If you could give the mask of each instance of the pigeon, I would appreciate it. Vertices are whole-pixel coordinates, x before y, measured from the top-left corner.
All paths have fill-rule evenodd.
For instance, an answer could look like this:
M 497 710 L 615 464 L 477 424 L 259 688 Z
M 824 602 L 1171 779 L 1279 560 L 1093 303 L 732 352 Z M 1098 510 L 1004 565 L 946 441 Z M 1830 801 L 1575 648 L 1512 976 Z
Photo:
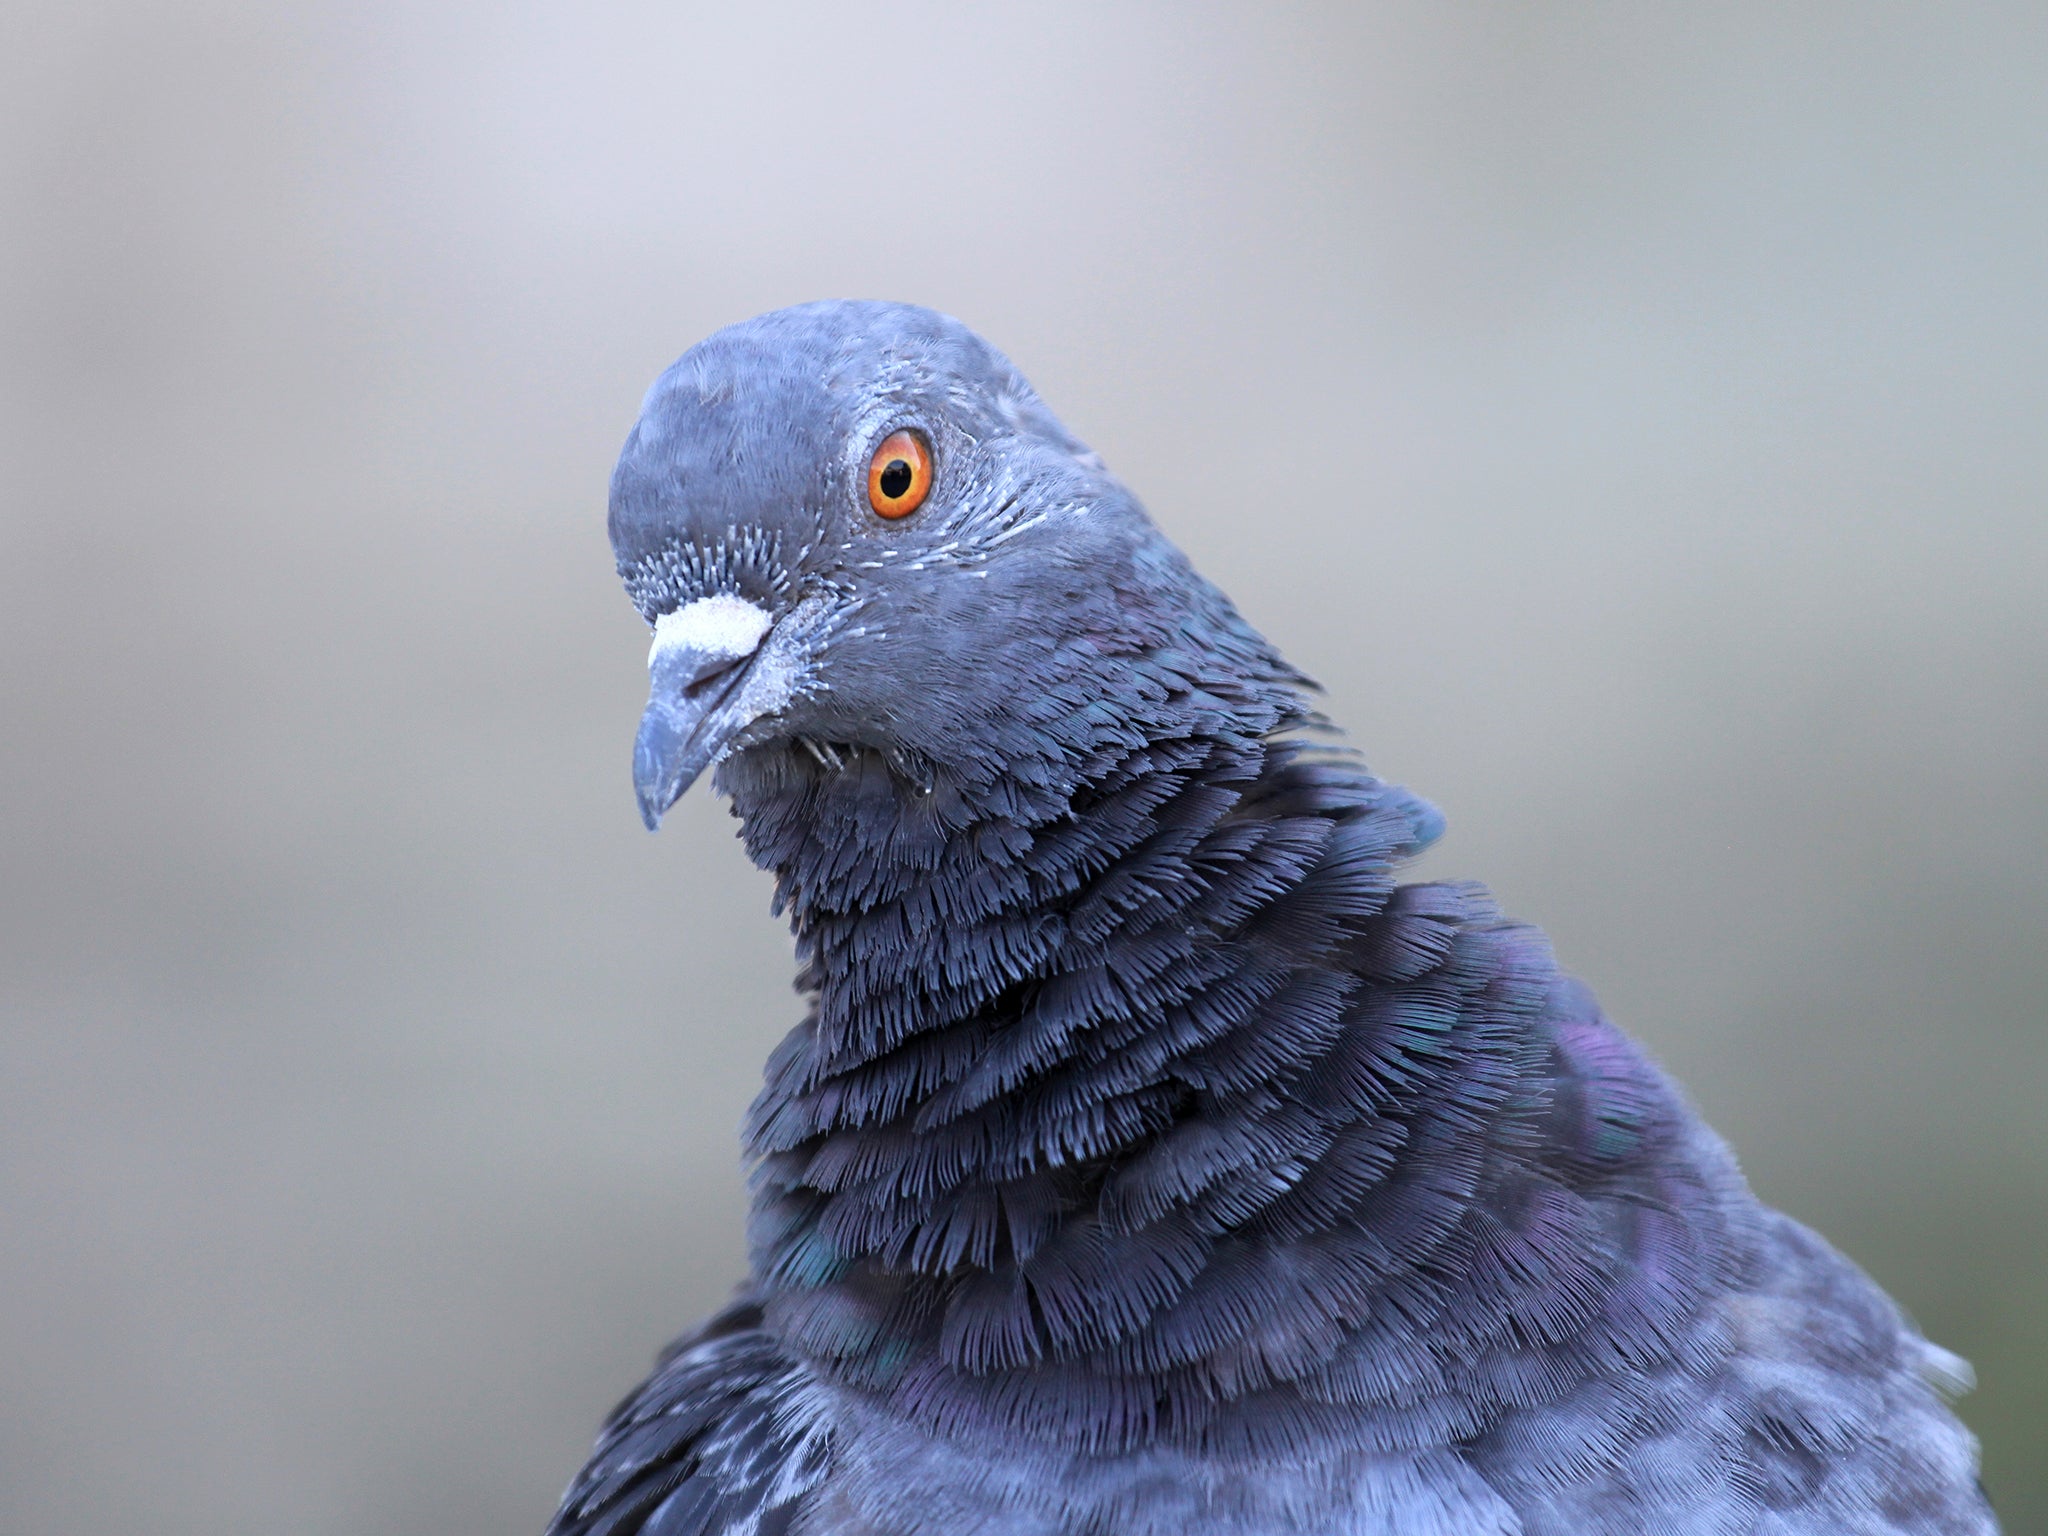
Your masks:
M 684 354 L 650 390 L 611 480 L 609 531 L 624 588 L 652 630 L 649 698 L 633 752 L 638 805 L 649 828 L 709 768 L 793 930 L 804 1017 L 773 1054 L 742 1132 L 750 1174 L 749 1273 L 728 1307 L 678 1342 L 608 1419 L 548 1530 L 555 1536 L 1960 1536 L 1995 1533 L 1970 1434 L 1947 1408 L 1969 1367 L 1923 1338 L 1876 1285 L 1811 1231 L 1754 1198 L 1724 1144 L 1527 925 L 1507 919 L 1480 885 L 1397 878 L 1444 826 L 1431 804 L 1371 774 L 1318 711 L 1315 686 L 1240 616 L 1001 354 L 957 321 L 917 306 L 838 300 L 781 310 L 723 329 Z

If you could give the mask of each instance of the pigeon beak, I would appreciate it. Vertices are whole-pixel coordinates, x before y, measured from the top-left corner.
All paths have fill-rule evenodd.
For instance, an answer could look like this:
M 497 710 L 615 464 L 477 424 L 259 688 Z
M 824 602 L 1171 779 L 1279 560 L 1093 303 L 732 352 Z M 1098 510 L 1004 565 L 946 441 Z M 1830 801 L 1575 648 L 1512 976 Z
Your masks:
M 732 706 L 740 682 L 773 622 L 768 612 L 738 596 L 723 594 L 699 599 L 658 618 L 649 657 L 650 695 L 635 742 L 634 779 L 641 815 L 650 831 L 657 828 L 664 813 L 718 756 L 733 734 L 748 722 Z

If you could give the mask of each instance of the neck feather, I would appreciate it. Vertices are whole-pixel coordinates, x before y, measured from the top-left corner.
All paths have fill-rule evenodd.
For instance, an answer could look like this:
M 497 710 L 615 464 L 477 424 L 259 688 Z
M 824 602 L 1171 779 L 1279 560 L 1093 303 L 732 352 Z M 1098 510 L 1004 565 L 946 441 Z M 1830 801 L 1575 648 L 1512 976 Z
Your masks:
M 1539 933 L 1503 922 L 1476 887 L 1395 884 L 1394 869 L 1439 830 L 1432 808 L 1270 718 L 1234 728 L 1210 715 L 1176 733 L 1159 727 L 1029 781 L 915 774 L 863 752 L 837 766 L 791 750 L 759 748 L 729 781 L 753 854 L 774 870 L 795 931 L 811 1013 L 776 1052 L 749 1121 L 755 1278 L 774 1328 L 828 1378 L 951 1430 L 976 1425 L 1103 1450 L 1177 1440 L 1263 1451 L 1375 1417 L 1389 1440 L 1459 1431 L 1451 1418 L 1567 1382 L 1606 1349 L 1677 1346 L 1719 1260 L 1722 1192 L 1678 1146 L 1688 1121 L 1659 1078 L 1556 970 Z

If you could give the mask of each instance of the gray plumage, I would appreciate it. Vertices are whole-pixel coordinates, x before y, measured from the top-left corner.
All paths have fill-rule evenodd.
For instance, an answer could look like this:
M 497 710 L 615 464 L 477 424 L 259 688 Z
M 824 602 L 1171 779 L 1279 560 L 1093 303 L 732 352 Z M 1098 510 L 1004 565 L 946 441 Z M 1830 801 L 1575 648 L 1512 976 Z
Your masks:
M 731 1308 L 679 1343 L 610 1420 L 550 1528 L 556 1536 L 1269 1536 L 1314 1532 L 1390 1536 L 1984 1536 L 1996 1527 L 1975 1481 L 1975 1443 L 1942 1402 L 1968 1374 L 1817 1236 L 1754 1200 L 1721 1143 L 1524 926 L 1505 920 L 1478 886 L 1397 883 L 1397 867 L 1441 831 L 1436 811 L 1326 740 L 1309 685 L 1189 565 L 1002 357 L 951 319 L 906 306 L 830 302 L 761 316 L 694 347 L 652 389 L 613 478 L 611 532 L 621 577 L 656 635 L 634 775 L 649 825 L 709 766 L 794 928 L 808 1015 L 775 1054 L 748 1124 L 751 1273 Z

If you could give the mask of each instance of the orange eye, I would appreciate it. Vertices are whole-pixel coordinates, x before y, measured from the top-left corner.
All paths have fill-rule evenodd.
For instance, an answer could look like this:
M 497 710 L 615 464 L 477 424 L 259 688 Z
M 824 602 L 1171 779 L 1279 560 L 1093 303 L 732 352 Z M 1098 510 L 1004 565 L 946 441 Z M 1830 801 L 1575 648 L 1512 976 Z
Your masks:
M 921 435 L 907 429 L 894 432 L 876 448 L 869 467 L 867 485 L 871 510 L 885 519 L 899 519 L 915 511 L 925 500 L 931 485 L 931 454 Z

